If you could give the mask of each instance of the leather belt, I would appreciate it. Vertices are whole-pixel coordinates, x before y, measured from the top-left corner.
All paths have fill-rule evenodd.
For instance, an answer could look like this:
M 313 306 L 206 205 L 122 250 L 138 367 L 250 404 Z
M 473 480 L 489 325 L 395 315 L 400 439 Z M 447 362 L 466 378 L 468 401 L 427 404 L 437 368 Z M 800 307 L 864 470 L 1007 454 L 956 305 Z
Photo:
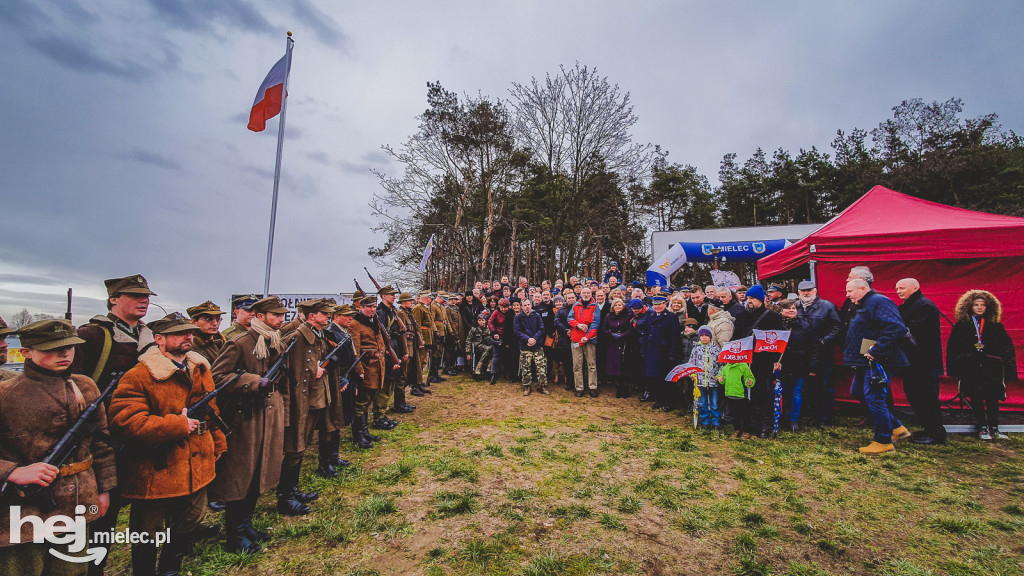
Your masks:
M 89 454 L 86 460 L 65 465 L 59 469 L 59 476 L 64 477 L 71 476 L 85 471 L 91 468 L 93 463 L 93 458 L 92 454 Z
M 190 434 L 199 435 L 203 435 L 207 431 L 208 427 L 206 420 L 200 420 L 197 429 Z

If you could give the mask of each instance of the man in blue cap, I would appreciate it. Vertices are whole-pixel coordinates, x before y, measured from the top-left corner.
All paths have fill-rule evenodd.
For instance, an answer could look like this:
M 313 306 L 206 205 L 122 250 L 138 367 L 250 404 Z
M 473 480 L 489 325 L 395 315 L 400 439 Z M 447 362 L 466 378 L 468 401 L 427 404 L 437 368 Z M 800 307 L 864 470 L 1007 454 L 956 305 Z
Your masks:
M 667 310 L 667 299 L 662 295 L 658 294 L 651 297 L 653 310 L 649 311 L 645 329 L 644 341 L 645 361 L 645 375 L 650 396 L 655 402 L 654 409 L 670 409 L 678 406 L 680 400 L 672 393 L 674 388 L 669 386 L 663 379 L 672 367 L 672 359 L 676 357 L 680 330 L 677 315 Z
M 260 299 L 256 296 L 251 294 L 237 297 L 232 301 L 233 307 L 234 320 L 230 326 L 220 334 L 226 342 L 237 336 L 245 333 L 249 330 L 252 318 L 256 315 L 251 310 L 251 306 Z

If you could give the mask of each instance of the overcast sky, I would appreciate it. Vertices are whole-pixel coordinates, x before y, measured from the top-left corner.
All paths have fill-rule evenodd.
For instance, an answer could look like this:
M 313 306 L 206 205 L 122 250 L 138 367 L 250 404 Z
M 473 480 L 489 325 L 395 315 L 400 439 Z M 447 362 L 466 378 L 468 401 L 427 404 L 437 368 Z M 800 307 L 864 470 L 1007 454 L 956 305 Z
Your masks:
M 379 146 L 399 144 L 416 131 L 416 116 L 426 108 L 426 82 L 439 80 L 448 90 L 507 99 L 509 86 L 581 62 L 630 93 L 638 118 L 634 139 L 663 146 L 672 162 L 692 164 L 714 181 L 722 155 L 734 151 L 744 161 L 754 149 L 828 147 L 837 129 L 871 128 L 890 116 L 890 109 L 905 99 L 965 99 L 967 117 L 996 112 L 1005 128 L 1024 133 L 1024 42 L 1020 40 L 1024 2 L 1001 2 L 609 2 L 339 2 L 308 0 L 133 0 L 61 1 L 4 0 L 0 16 L 4 75 L 0 84 L 2 239 L 0 243 L 0 314 L 7 317 L 21 308 L 60 315 L 67 286 L 74 288 L 76 324 L 103 310 L 103 278 L 143 273 L 159 296 L 153 300 L 171 312 L 210 299 L 225 307 L 230 293 L 262 291 L 278 120 L 260 135 L 246 130 L 248 112 L 262 79 L 284 52 L 286 30 L 295 38 L 271 292 L 349 292 L 377 239 L 367 203 L 378 184 L 370 168 L 397 173 Z

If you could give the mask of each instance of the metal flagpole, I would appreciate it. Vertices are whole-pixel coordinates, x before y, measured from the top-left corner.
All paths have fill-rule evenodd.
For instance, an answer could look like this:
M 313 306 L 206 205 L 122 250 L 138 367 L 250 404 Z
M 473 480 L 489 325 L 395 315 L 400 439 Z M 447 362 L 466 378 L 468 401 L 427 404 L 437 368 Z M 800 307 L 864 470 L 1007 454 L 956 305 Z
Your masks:
M 277 145 L 273 193 L 266 266 L 265 281 L 263 297 L 269 296 L 269 290 L 276 215 L 282 156 L 288 89 L 292 56 L 292 49 L 294 41 L 289 30 L 286 41 L 286 70 L 282 98 L 282 104 L 279 122 L 279 131 Z

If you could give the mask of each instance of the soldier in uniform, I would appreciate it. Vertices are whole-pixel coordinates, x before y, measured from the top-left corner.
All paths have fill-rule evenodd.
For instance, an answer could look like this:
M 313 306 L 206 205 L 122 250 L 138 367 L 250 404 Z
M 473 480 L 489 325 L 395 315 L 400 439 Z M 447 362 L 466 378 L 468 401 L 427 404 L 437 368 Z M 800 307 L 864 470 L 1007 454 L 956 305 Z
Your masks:
M 90 378 L 69 372 L 76 350 L 74 345 L 83 343 L 70 323 L 64 320 L 46 320 L 27 325 L 19 331 L 25 363 L 24 372 L 0 383 L 0 483 L 7 487 L 0 499 L 0 573 L 35 576 L 68 575 L 85 575 L 88 569 L 86 563 L 70 563 L 51 555 L 49 549 L 71 556 L 83 555 L 85 551 L 69 554 L 69 544 L 33 543 L 34 532 L 31 521 L 21 524 L 20 544 L 12 545 L 9 531 L 11 506 L 21 506 L 21 516 L 33 515 L 44 521 L 55 515 L 74 517 L 76 506 L 82 505 L 86 511 L 85 520 L 91 522 L 105 514 L 109 504 L 109 491 L 117 484 L 113 449 L 96 438 L 83 439 L 68 462 L 60 469 L 41 462 L 49 448 L 63 437 L 87 406 L 99 397 L 100 391 Z M 14 494 L 26 485 L 49 486 L 58 505 L 46 513 Z M 106 431 L 107 421 L 104 409 L 100 407 L 93 417 L 100 431 Z
M 71 372 L 88 376 L 101 387 L 106 386 L 113 372 L 124 372 L 137 365 L 139 356 L 155 342 L 152 332 L 141 319 L 148 313 L 150 296 L 155 296 L 144 277 L 138 274 L 121 278 L 108 279 L 104 281 L 108 296 L 107 306 L 109 314 L 95 316 L 78 329 L 78 336 L 85 342 L 78 344 Z M 111 492 L 109 513 L 94 523 L 93 530 L 100 532 L 108 532 L 114 529 L 119 511 L 127 503 L 121 498 L 119 490 L 115 488 Z M 89 575 L 102 576 L 109 554 L 98 564 L 89 564 Z M 95 544 L 109 549 L 109 543 Z
M 359 301 L 359 312 L 355 316 L 350 328 L 354 348 L 357 353 L 364 355 L 353 371 L 359 378 L 355 404 L 355 417 L 359 425 L 359 432 L 353 427 L 353 440 L 359 447 L 367 447 L 365 440 L 373 442 L 379 441 L 379 437 L 369 433 L 367 425 L 367 412 L 376 393 L 382 387 L 386 364 L 390 361 L 392 370 L 400 369 L 400 365 L 390 358 L 380 330 L 379 324 L 375 317 L 377 296 L 366 296 Z
M 425 347 L 422 337 L 422 333 L 414 314 L 414 299 L 411 294 L 403 292 L 399 297 L 399 306 L 398 313 L 406 326 L 406 330 L 404 334 L 406 349 L 409 355 L 407 360 L 403 362 L 401 387 L 403 388 L 403 401 L 404 399 L 404 386 L 410 386 L 412 395 L 421 396 L 425 394 L 421 386 L 422 372 L 422 363 L 421 359 L 425 353 Z M 396 387 L 395 406 L 400 406 L 398 392 Z M 415 405 L 410 407 L 415 410 Z
M 13 334 L 14 330 L 9 328 L 5 321 L 0 316 L 0 367 L 2 367 L 8 361 L 8 344 L 6 340 L 7 336 Z M 13 371 L 0 368 L 0 377 L 0 381 L 8 380 L 15 377 L 19 374 Z
M 299 490 L 298 484 L 303 454 L 315 431 L 324 440 L 328 434 L 326 412 L 334 400 L 327 367 L 320 364 L 330 350 L 324 333 L 334 307 L 323 298 L 300 302 L 297 307 L 305 319 L 291 334 L 286 336 L 286 345 L 295 339 L 296 343 L 287 357 L 289 380 L 288 422 L 285 431 L 284 459 L 281 472 L 281 480 L 277 491 L 279 512 L 288 515 L 305 515 L 312 510 L 305 504 L 319 497 L 317 492 L 306 493 Z M 328 454 L 320 454 L 322 461 Z
M 431 373 L 428 380 L 432 383 L 439 383 L 447 380 L 440 375 L 447 334 L 446 328 L 447 322 L 447 316 L 444 311 L 443 305 L 445 301 L 445 292 L 439 292 L 431 296 L 435 299 L 431 305 L 431 311 L 435 328 L 434 345 L 431 356 Z
M 378 291 L 380 302 L 376 309 L 376 316 L 387 332 L 392 349 L 402 363 L 407 362 L 409 357 L 403 333 L 404 323 L 399 320 L 394 304 L 397 292 L 392 286 L 385 286 Z M 372 409 L 373 413 L 372 428 L 391 430 L 399 423 L 390 419 L 385 414 L 393 393 L 400 388 L 399 383 L 401 379 L 401 367 L 386 370 L 382 386 L 375 396 Z M 400 404 L 396 403 L 394 408 L 399 408 Z M 404 390 L 402 394 L 404 401 Z
M 251 310 L 251 306 L 260 299 L 255 295 L 247 295 L 235 298 L 232 304 L 235 319 L 229 327 L 221 333 L 226 341 L 245 333 L 249 329 L 251 321 L 255 314 Z
M 198 329 L 194 335 L 193 350 L 201 355 L 212 364 L 226 341 L 219 331 L 219 327 L 221 323 L 223 312 L 216 304 L 209 300 L 201 304 L 188 308 L 186 311 L 192 322 Z
M 345 343 L 337 354 L 331 366 L 333 367 L 332 378 L 335 386 L 337 386 L 336 403 L 328 413 L 334 430 L 321 445 L 319 454 L 329 453 L 327 458 L 321 458 L 318 474 L 326 478 L 334 478 L 338 475 L 337 468 L 352 465 L 349 461 L 340 458 L 340 430 L 346 426 L 354 426 L 354 411 L 355 387 L 344 374 L 348 372 L 350 376 L 349 366 L 353 368 L 356 356 L 348 329 L 357 310 L 347 304 L 334 306 L 331 312 L 332 320 L 327 329 L 328 339 L 333 347 Z
M 431 358 L 433 351 L 436 330 L 433 323 L 433 316 L 430 305 L 431 295 L 429 291 L 421 291 L 419 295 L 419 299 L 412 312 L 415 323 L 418 327 L 421 340 L 424 348 L 419 358 L 418 379 L 423 392 L 429 393 L 429 380 L 427 374 L 433 376 L 433 368 L 427 365 L 432 363 Z
M 124 374 L 113 394 L 110 404 L 110 426 L 124 439 L 126 448 L 119 464 L 119 484 L 122 496 L 132 502 L 129 525 L 132 532 L 149 534 L 149 542 L 132 542 L 132 566 L 134 575 L 178 574 L 184 557 L 205 514 L 207 502 L 206 487 L 215 477 L 215 462 L 227 449 L 225 434 L 211 422 L 187 417 L 188 408 L 215 388 L 209 363 L 202 355 L 192 351 L 193 333 L 199 329 L 182 314 L 172 313 L 151 324 L 156 346 L 146 349 L 137 365 Z M 170 531 L 168 542 L 158 549 L 152 538 L 166 526 Z M 217 413 L 215 400 L 209 406 Z
M 219 386 L 240 369 L 244 371 L 235 384 L 220 394 L 218 400 L 223 418 L 233 432 L 227 437 L 228 452 L 217 462 L 217 474 L 210 488 L 209 498 L 225 502 L 226 550 L 232 553 L 254 553 L 261 550 L 260 542 L 269 541 L 270 535 L 253 529 L 252 520 L 259 495 L 278 486 L 284 453 L 284 430 L 287 417 L 283 395 L 288 388 L 281 378 L 277 383 L 263 377 L 285 348 L 279 330 L 287 310 L 277 297 L 269 297 L 252 303 L 250 310 L 254 315 L 246 332 L 231 339 L 224 346 L 213 367 L 213 377 Z
M 456 293 L 451 293 L 448 298 L 448 305 L 445 311 L 447 315 L 447 328 L 449 332 L 446 352 L 448 359 L 446 363 L 449 368 L 448 374 L 453 375 L 457 373 L 457 367 L 463 365 L 464 361 L 461 351 L 465 346 L 465 334 L 466 330 L 462 321 L 462 316 L 459 307 L 460 294 Z

